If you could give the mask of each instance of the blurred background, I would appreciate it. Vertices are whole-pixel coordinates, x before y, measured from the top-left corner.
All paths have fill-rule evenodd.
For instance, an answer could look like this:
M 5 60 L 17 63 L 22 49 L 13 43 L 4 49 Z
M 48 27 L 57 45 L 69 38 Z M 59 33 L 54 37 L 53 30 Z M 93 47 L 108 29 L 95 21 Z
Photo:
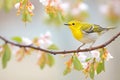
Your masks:
M 66 20 L 64 21 L 59 24 L 60 25 L 45 23 L 45 18 L 46 16 L 45 9 L 44 5 L 39 2 L 39 0 L 29 0 L 34 4 L 35 8 L 34 11 L 34 15 L 31 22 L 26 24 L 21 20 L 21 14 L 20 16 L 16 16 L 16 11 L 18 11 L 14 8 L 8 12 L 5 12 L 1 7 L 0 14 L 0 35 L 1 35 L 9 39 L 10 38 L 14 36 L 16 36 L 27 37 L 31 39 L 38 36 L 42 33 L 44 34 L 46 31 L 50 31 L 52 35 L 52 41 L 62 50 L 66 50 L 75 49 L 81 44 L 73 38 L 71 33 L 67 26 L 62 25 L 68 21 Z M 69 74 L 65 76 L 63 76 L 63 72 L 65 68 L 65 66 L 64 62 L 69 59 L 61 57 L 61 55 L 54 55 L 55 59 L 55 65 L 52 67 L 51 68 L 46 66 L 43 70 L 40 69 L 36 62 L 37 61 L 36 56 L 37 55 L 33 54 L 29 56 L 26 56 L 21 62 L 17 62 L 14 55 L 12 57 L 8 64 L 6 69 L 2 69 L 2 64 L 0 59 L 0 80 L 74 80 L 72 79 L 79 80 L 83 80 L 86 78 L 85 77 L 81 72 L 73 70 L 72 73 Z M 106 13 L 107 7 L 104 5 L 110 4 L 110 5 L 114 4 L 118 5 L 118 3 L 120 4 L 120 0 L 86 0 L 82 1 L 88 6 L 87 12 L 87 16 L 84 20 L 82 19 L 84 21 L 91 23 L 98 24 L 102 26 L 118 26 L 118 28 L 110 31 L 101 36 L 97 41 L 94 46 L 97 45 L 101 44 L 108 40 L 117 33 L 120 32 L 120 20 L 119 22 L 120 16 L 120 5 L 114 8 L 118 8 L 117 9 L 114 10 L 116 11 L 119 13 L 112 15 L 114 14 L 107 16 Z M 109 45 L 107 47 L 108 50 L 114 58 L 106 62 L 105 66 L 106 68 L 104 73 L 103 71 L 100 75 L 96 76 L 95 75 L 95 80 L 119 80 L 120 78 L 119 73 L 120 75 L 120 37 L 119 37 Z M 69 2 L 73 0 L 71 0 L 66 0 L 66 2 Z M 113 10 L 113 11 L 109 12 L 111 13 L 115 11 Z M 75 12 L 73 11 L 72 11 L 73 13 Z M 114 15 L 114 19 L 113 17 Z

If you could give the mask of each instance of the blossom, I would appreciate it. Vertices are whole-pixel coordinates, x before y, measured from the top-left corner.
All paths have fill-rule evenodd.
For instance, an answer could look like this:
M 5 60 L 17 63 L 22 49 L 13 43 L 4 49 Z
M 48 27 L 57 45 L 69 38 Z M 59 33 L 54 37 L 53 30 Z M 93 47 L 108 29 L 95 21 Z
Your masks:
M 39 38 L 38 37 L 37 42 L 39 46 L 40 47 L 46 49 L 52 44 L 54 43 L 51 41 L 51 34 L 48 30 L 45 34 L 41 34 Z M 37 54 L 37 58 L 38 60 L 37 64 L 40 65 L 41 63 L 41 59 L 46 59 L 45 56 L 46 55 L 42 55 L 46 52 L 38 51 L 39 54 Z
M 52 0 L 39 0 L 40 3 L 42 3 L 42 5 L 46 6 L 50 5 L 51 6 L 56 6 L 58 1 Z
M 101 13 L 106 14 L 109 12 L 109 8 L 108 5 L 101 5 L 100 8 L 99 8 Z
M 109 60 L 114 58 L 113 57 L 108 51 L 106 60 L 109 61 Z
M 115 12 L 116 15 L 120 15 L 120 8 L 119 10 L 120 4 L 120 0 L 113 0 L 109 3 L 109 7 L 112 7 L 114 12 Z
M 79 52 L 78 54 L 78 58 L 82 65 L 85 70 L 89 65 L 87 64 L 92 63 L 93 63 L 94 59 L 95 59 L 96 62 L 100 62 L 102 58 L 103 59 L 107 61 L 113 58 L 113 56 L 111 56 L 111 54 L 105 49 L 104 49 L 102 54 L 99 50 L 95 50 L 88 52 Z M 103 57 L 100 56 L 101 54 L 102 56 Z
M 35 8 L 33 4 L 29 2 L 27 6 L 28 6 L 28 11 L 31 12 L 35 9 Z
M 120 9 L 119 8 L 120 4 L 120 0 L 112 0 L 110 1 L 106 4 L 101 5 L 99 11 L 100 9 L 100 12 L 106 15 L 110 15 L 111 18 L 113 15 L 118 15 L 116 16 L 120 15 Z
M 40 47 L 44 48 L 48 48 L 52 43 L 51 38 L 51 33 L 49 32 L 45 32 L 47 33 L 43 35 L 42 33 L 41 35 L 38 40 L 38 41 L 40 45 Z
M 73 16 L 74 15 L 78 15 L 80 12 L 81 11 L 77 8 L 73 8 L 71 12 Z
M 70 8 L 70 4 L 67 2 L 62 3 L 60 4 L 60 8 L 65 12 L 68 12 Z
M 17 14 L 18 15 L 20 15 L 21 10 L 22 11 L 26 11 L 24 10 L 28 11 L 31 16 L 33 15 L 33 11 L 35 8 L 33 4 L 29 1 L 25 3 L 24 1 L 21 1 L 17 3 L 13 6 L 17 9 L 18 9 Z
M 97 61 L 100 61 L 100 52 L 98 50 L 94 50 L 90 52 L 91 54 L 91 58 L 95 58 Z
M 48 0 L 39 0 L 40 3 L 42 3 L 42 5 L 47 6 L 48 4 Z
M 20 48 L 13 45 L 10 45 L 10 48 L 13 55 L 16 55 L 18 50 L 20 49 Z
M 45 49 L 49 47 L 53 42 L 51 40 L 51 34 L 48 30 L 45 34 L 41 34 L 39 38 L 38 39 L 38 43 L 41 48 L 45 48 Z M 44 52 L 40 51 L 39 50 L 40 55 L 39 53 L 37 57 L 38 59 L 41 58 L 41 54 Z
M 88 10 L 88 5 L 82 2 L 83 3 L 80 3 L 78 7 L 80 11 L 84 11 Z
M 20 2 L 17 3 L 13 6 L 17 9 L 19 9 L 20 5 Z
M 22 37 L 22 44 L 29 45 L 33 44 L 31 43 L 33 42 L 29 39 L 24 37 Z
M 89 65 L 87 64 L 90 63 L 85 60 L 90 59 L 89 54 L 89 52 L 79 52 L 78 54 L 78 58 L 82 65 L 85 70 Z
M 71 12 L 73 15 L 77 15 L 84 11 L 87 11 L 88 9 L 88 5 L 82 2 L 80 2 L 77 7 L 73 8 L 71 11 Z
M 82 63 L 83 68 L 86 69 L 88 67 L 88 63 L 87 62 L 83 62 L 85 63 Z
M 80 52 L 78 54 L 78 58 L 80 61 L 81 62 L 85 62 L 87 58 L 88 57 L 84 54 L 86 53 Z

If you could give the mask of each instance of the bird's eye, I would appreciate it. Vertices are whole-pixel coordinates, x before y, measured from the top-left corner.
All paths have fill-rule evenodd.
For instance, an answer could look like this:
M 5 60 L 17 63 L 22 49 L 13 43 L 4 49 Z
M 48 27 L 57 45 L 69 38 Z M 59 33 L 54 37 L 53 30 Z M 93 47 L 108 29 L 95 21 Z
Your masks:
M 75 25 L 75 23 L 72 23 L 72 25 Z

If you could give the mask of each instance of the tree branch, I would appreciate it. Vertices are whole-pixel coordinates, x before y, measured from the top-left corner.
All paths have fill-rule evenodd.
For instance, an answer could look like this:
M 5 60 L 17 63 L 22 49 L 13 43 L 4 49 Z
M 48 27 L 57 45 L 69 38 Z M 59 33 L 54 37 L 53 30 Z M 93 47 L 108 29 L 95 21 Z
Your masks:
M 120 36 L 120 32 L 118 33 L 106 42 L 103 44 L 93 47 L 89 48 L 81 49 L 79 51 L 75 50 L 69 50 L 57 51 L 53 51 L 45 49 L 31 45 L 25 45 L 13 42 L 8 40 L 1 36 L 0 35 L 0 39 L 4 41 L 6 43 L 11 44 L 15 46 L 21 47 L 30 48 L 37 50 L 38 50 L 49 53 L 54 54 L 65 54 L 69 53 L 82 52 L 92 51 L 93 50 L 105 47 L 111 43 L 113 41 Z

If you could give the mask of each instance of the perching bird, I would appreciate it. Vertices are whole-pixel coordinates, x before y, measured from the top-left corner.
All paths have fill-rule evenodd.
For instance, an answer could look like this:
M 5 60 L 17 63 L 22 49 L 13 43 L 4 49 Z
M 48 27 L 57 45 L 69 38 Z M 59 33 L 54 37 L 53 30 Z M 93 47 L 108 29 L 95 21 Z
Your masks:
M 64 25 L 70 26 L 69 27 L 75 39 L 83 43 L 79 48 L 88 43 L 90 43 L 94 44 L 97 38 L 102 34 L 107 31 L 111 29 L 114 29 L 115 27 L 108 28 L 104 28 L 99 25 L 87 23 L 74 20 L 72 21 L 71 21 Z

